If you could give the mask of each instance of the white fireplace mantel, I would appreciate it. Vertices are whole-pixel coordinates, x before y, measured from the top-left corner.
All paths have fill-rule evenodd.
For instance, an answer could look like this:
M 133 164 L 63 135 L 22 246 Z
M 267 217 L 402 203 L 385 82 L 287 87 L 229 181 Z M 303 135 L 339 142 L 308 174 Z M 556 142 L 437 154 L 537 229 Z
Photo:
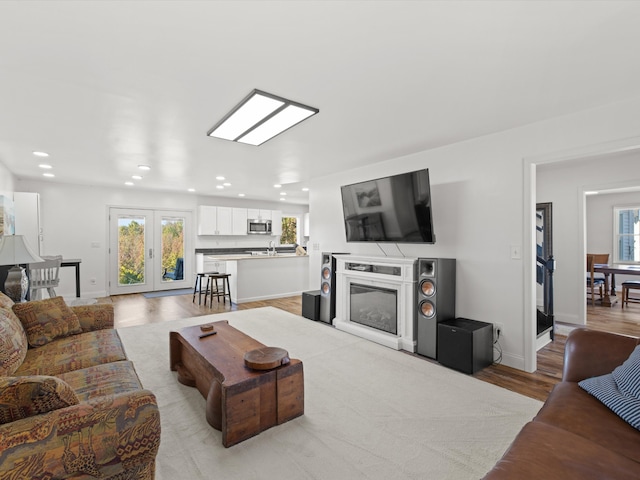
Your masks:
M 417 258 L 349 255 L 336 255 L 337 262 L 336 269 L 336 317 L 334 321 L 335 328 L 339 329 L 397 350 L 416 352 L 415 306 L 416 288 L 416 270 Z M 350 316 L 351 305 L 350 300 L 351 283 L 394 290 L 397 292 L 397 333 L 393 334 L 351 321 Z M 349 268 L 351 263 L 363 266 L 363 271 Z

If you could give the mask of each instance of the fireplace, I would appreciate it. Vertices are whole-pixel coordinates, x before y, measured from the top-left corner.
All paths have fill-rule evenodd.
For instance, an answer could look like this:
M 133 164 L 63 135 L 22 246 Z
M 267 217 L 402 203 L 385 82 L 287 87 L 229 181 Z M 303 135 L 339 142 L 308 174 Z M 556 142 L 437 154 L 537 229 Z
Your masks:
M 393 289 L 350 283 L 350 321 L 357 323 L 392 334 L 397 334 L 397 290 Z
M 333 325 L 339 329 L 395 349 L 416 352 L 415 326 L 416 258 L 377 257 L 371 256 L 364 257 L 352 255 L 337 255 L 336 281 L 336 317 Z

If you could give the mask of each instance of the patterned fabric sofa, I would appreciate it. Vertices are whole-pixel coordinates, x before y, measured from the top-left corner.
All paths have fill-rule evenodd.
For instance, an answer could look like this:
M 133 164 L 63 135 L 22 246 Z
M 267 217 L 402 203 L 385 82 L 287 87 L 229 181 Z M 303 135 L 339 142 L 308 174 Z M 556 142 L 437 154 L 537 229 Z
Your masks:
M 155 395 L 141 386 L 132 363 L 127 359 L 117 331 L 113 327 L 113 307 L 109 304 L 68 307 L 60 297 L 14 305 L 8 297 L 0 292 L 0 479 L 153 479 L 155 475 L 155 461 L 160 441 L 160 419 Z

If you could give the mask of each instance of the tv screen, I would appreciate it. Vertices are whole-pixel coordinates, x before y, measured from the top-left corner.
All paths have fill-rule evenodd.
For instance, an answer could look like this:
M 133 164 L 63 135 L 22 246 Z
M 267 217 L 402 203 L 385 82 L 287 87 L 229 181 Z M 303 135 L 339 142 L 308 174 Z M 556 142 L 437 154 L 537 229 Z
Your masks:
M 342 200 L 347 242 L 383 242 L 406 243 L 435 243 L 432 218 L 429 173 L 428 169 L 415 171 L 362 182 L 341 187 Z

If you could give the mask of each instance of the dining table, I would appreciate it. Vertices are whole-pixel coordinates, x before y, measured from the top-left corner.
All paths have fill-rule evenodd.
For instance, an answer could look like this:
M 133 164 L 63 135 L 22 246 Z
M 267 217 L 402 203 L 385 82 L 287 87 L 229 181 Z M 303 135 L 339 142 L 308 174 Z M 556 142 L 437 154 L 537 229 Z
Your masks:
M 594 264 L 594 273 L 603 273 L 605 282 L 604 289 L 604 296 L 601 303 L 602 306 L 610 307 L 614 305 L 616 299 L 610 299 L 612 297 L 616 297 L 615 282 L 615 274 L 634 275 L 640 275 L 640 265 L 620 264 Z

